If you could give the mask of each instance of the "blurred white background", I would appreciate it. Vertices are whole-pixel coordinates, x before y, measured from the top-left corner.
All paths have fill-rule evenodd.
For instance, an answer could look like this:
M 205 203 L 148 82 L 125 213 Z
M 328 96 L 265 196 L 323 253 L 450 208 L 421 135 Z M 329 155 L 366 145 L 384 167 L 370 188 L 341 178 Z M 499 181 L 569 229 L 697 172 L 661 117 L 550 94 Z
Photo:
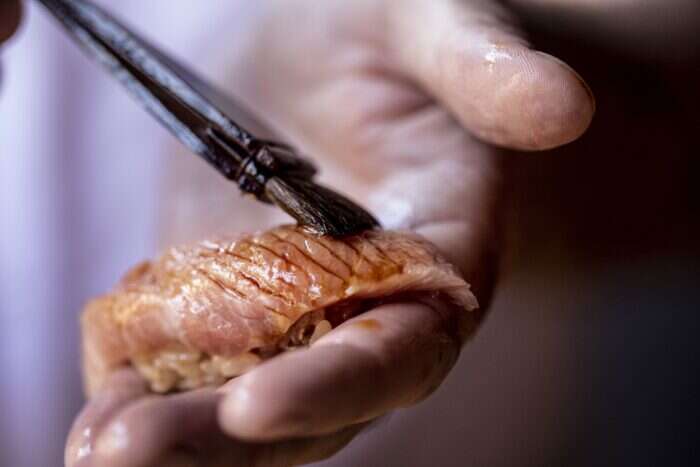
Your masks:
M 109 288 L 130 265 L 153 254 L 159 167 L 164 163 L 160 149 L 168 135 L 98 67 L 93 65 L 34 2 L 26 2 L 27 10 L 19 35 L 0 51 L 3 71 L 0 105 L 0 368 L 4 368 L 0 384 L 0 465 L 14 467 L 59 465 L 67 428 L 82 402 L 79 372 L 77 315 L 86 299 Z M 158 0 L 121 0 L 117 13 L 141 30 L 168 45 L 186 60 L 194 61 L 215 29 L 224 26 L 215 11 L 231 7 L 231 1 L 209 1 L 206 9 L 198 8 L 198 2 Z

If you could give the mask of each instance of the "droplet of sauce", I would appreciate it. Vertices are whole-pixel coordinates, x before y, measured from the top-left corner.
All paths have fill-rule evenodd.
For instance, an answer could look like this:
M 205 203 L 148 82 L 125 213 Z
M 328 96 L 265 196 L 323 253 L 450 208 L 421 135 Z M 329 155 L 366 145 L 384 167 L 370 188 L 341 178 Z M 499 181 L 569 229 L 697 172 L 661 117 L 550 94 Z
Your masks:
M 376 331 L 380 330 L 382 326 L 377 320 L 373 319 L 364 319 L 357 322 L 356 325 L 357 326 L 363 329 L 371 331 Z

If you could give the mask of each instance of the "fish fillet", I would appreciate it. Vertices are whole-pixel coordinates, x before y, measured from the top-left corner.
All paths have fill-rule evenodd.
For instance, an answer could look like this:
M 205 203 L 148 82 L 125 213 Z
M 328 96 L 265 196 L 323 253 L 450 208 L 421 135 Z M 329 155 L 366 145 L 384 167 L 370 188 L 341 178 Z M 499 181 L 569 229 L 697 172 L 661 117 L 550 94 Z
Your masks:
M 132 269 L 112 292 L 88 303 L 82 316 L 83 358 L 88 394 L 98 389 L 111 370 L 126 364 L 134 365 L 157 392 L 191 389 L 207 385 L 216 385 L 245 372 L 261 361 L 287 349 L 309 344 L 326 332 L 380 300 L 407 294 L 441 294 L 468 312 L 478 307 L 476 300 L 457 271 L 440 256 L 433 245 L 414 234 L 386 231 L 369 231 L 357 236 L 340 239 L 317 236 L 298 227 L 280 227 L 259 234 L 218 238 L 183 247 L 172 248 L 156 261 L 144 263 Z

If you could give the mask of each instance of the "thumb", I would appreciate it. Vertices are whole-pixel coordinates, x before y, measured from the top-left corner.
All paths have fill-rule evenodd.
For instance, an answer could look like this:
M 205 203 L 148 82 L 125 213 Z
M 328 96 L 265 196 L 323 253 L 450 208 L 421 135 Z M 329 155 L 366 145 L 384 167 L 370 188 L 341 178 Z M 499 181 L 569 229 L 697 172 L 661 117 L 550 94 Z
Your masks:
M 401 70 L 412 76 L 448 108 L 464 126 L 481 139 L 494 144 L 524 150 L 548 149 L 571 142 L 584 133 L 591 121 L 595 108 L 593 95 L 581 77 L 563 62 L 549 55 L 532 49 L 514 25 L 513 18 L 503 6 L 491 0 L 442 0 L 436 1 L 405 0 L 389 2 L 387 16 L 390 48 Z

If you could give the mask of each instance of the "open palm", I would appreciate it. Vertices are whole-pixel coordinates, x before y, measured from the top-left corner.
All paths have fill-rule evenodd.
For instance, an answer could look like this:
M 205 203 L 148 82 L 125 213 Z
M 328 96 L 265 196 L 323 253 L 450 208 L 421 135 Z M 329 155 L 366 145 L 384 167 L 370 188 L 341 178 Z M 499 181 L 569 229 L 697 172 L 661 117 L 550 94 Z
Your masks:
M 551 148 L 573 141 L 585 131 L 595 110 L 591 93 L 578 75 L 556 58 L 530 49 L 504 8 L 494 1 L 295 0 L 262 2 L 237 19 L 242 23 L 218 38 L 225 47 L 219 52 L 220 80 L 239 98 L 265 116 L 272 127 L 318 161 L 327 182 L 367 205 L 387 227 L 415 230 L 434 242 L 471 282 L 484 310 L 487 306 L 493 286 L 498 234 L 498 146 L 530 150 Z M 290 465 L 325 458 L 340 449 L 369 422 L 394 409 L 414 405 L 436 389 L 457 359 L 461 346 L 475 329 L 480 317 L 466 316 L 444 304 L 427 302 L 383 305 L 339 327 L 309 348 L 274 359 L 222 387 L 169 396 L 151 396 L 138 376 L 129 369 L 115 373 L 110 383 L 94 395 L 74 425 L 66 450 L 67 465 L 134 466 L 162 465 L 166 456 L 173 465 Z M 178 188 L 169 194 L 164 212 L 168 213 L 164 238 L 167 243 L 206 236 L 217 230 L 258 228 L 281 220 L 275 212 L 264 213 L 245 200 L 231 199 L 232 188 L 227 182 L 212 179 L 209 168 L 189 164 L 190 156 L 171 157 L 177 164 L 169 182 Z M 357 322 L 370 318 L 380 325 L 371 332 Z

